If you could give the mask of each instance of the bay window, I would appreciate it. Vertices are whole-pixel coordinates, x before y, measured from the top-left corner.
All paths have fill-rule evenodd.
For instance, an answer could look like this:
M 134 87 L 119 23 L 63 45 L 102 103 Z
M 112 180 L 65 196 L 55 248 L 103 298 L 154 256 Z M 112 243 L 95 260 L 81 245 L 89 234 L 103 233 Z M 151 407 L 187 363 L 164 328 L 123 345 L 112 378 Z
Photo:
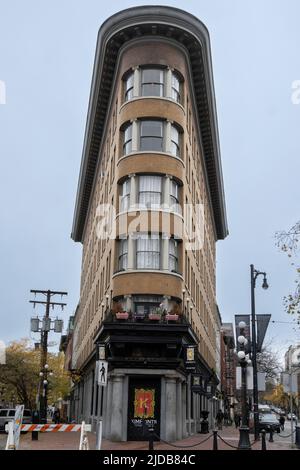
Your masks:
M 182 88 L 182 80 L 178 72 L 174 71 L 167 67 L 143 66 L 135 69 L 135 72 L 131 71 L 124 76 L 124 98 L 125 102 L 138 97 L 158 97 L 171 99 L 178 103 L 182 102 L 181 90 Z

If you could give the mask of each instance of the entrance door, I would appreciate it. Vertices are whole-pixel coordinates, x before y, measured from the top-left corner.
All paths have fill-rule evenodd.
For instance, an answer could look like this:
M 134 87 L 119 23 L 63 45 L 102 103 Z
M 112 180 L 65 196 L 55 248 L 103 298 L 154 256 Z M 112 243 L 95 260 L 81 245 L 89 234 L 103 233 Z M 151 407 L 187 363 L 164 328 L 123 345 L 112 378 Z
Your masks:
M 153 428 L 156 435 L 160 437 L 160 405 L 161 383 L 161 379 L 153 377 L 139 378 L 133 377 L 129 379 L 128 410 L 128 429 L 127 440 L 144 441 L 149 439 L 149 428 Z M 158 438 L 153 439 L 158 440 Z

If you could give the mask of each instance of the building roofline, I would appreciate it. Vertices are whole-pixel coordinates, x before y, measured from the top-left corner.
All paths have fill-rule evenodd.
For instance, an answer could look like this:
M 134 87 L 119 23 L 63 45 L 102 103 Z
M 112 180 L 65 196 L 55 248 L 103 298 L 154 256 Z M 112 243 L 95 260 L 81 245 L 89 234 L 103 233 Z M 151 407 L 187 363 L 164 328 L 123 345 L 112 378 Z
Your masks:
M 199 121 L 207 175 L 214 216 L 217 238 L 224 239 L 228 234 L 218 130 L 209 34 L 207 28 L 201 21 L 191 14 L 176 8 L 164 6 L 142 6 L 130 8 L 119 12 L 106 19 L 99 30 L 97 42 L 85 132 L 82 156 L 71 237 L 75 241 L 82 241 L 83 233 L 93 186 L 98 157 L 111 93 L 118 53 L 120 47 L 130 40 L 149 34 L 170 37 L 185 47 L 188 53 L 193 76 L 197 111 Z

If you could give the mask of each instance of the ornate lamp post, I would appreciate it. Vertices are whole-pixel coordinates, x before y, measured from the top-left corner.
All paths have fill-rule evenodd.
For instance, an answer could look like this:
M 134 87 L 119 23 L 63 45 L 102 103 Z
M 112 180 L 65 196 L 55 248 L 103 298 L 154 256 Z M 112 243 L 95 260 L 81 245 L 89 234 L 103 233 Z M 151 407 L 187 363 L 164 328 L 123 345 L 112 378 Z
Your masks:
M 251 279 L 251 328 L 252 326 L 251 337 L 252 341 L 251 348 L 251 355 L 253 366 L 253 400 L 254 422 L 254 430 L 255 440 L 259 440 L 259 424 L 258 401 L 258 392 L 257 369 L 257 360 L 256 356 L 257 352 L 256 335 L 256 326 L 255 303 L 255 294 L 256 280 L 258 276 L 263 275 L 263 280 L 262 287 L 265 291 L 269 287 L 267 282 L 266 273 L 255 270 L 254 265 L 250 265 Z
M 240 335 L 238 338 L 238 342 L 241 348 L 241 349 L 238 353 L 238 358 L 240 363 L 241 369 L 241 374 L 242 412 L 242 424 L 240 428 L 240 437 L 238 447 L 241 450 L 251 450 L 251 447 L 249 437 L 248 417 L 247 402 L 247 371 L 246 369 L 249 362 L 251 363 L 251 361 L 248 362 L 245 352 L 245 347 L 248 342 L 244 334 L 244 330 L 246 326 L 245 322 L 240 322 L 239 325 L 240 331 Z

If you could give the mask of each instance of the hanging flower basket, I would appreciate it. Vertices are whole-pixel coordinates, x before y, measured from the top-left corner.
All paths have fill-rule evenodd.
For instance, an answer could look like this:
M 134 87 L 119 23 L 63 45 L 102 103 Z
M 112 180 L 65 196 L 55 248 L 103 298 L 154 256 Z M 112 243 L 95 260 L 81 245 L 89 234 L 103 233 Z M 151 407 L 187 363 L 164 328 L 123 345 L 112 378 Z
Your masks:
M 169 321 L 178 321 L 179 317 L 179 315 L 177 314 L 167 314 L 166 316 L 166 320 Z
M 161 318 L 161 314 L 157 313 L 149 313 L 149 317 L 148 315 L 149 320 L 154 321 L 159 321 Z
M 129 313 L 127 312 L 117 312 L 116 314 L 116 318 L 119 320 L 127 320 L 129 317 Z

